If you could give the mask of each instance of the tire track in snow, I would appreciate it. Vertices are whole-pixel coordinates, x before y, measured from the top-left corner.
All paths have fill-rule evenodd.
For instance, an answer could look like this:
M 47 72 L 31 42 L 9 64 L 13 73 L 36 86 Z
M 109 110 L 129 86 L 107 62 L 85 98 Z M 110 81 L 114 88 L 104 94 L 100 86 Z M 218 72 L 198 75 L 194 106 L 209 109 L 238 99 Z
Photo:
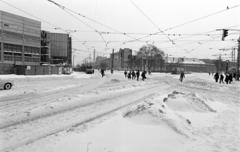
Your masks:
M 119 106 L 115 106 L 115 107 L 106 111 L 104 111 L 96 115 L 80 121 L 79 122 L 75 122 L 66 126 L 58 128 L 59 129 L 54 129 L 50 131 L 40 135 L 21 140 L 21 141 L 14 145 L 10 145 L 6 147 L 3 149 L 4 151 L 11 150 L 23 145 L 31 143 L 38 140 L 65 130 L 68 128 L 79 126 L 83 124 L 94 120 L 107 115 L 116 111 L 120 109 L 144 100 L 144 99 L 149 97 L 156 93 L 158 91 L 157 88 L 162 88 L 158 86 L 151 86 L 140 91 L 138 90 L 137 94 L 136 91 L 125 94 L 120 95 L 116 95 L 116 97 L 111 99 L 107 99 L 101 102 L 97 102 L 98 106 L 99 106 L 105 102 L 113 103 L 115 100 L 121 100 L 123 97 L 123 100 L 126 96 L 130 96 L 135 98 L 136 100 L 129 101 Z M 73 110 L 81 109 L 81 106 L 71 109 L 66 109 L 66 111 L 62 111 L 57 113 L 53 115 L 50 115 L 53 117 L 58 114 L 60 115 L 68 112 L 75 111 Z M 93 104 L 89 105 L 86 107 L 91 106 L 95 104 Z M 19 123 L 18 125 L 24 125 L 24 124 Z M 27 124 L 29 123 L 25 124 L 25 125 L 29 125 Z M 138 94 L 138 96 L 135 95 Z M 41 117 L 44 118 L 46 117 Z M 137 96 L 137 100 L 136 98 Z
M 97 103 L 106 102 L 107 100 L 111 100 L 113 98 L 118 96 L 118 94 L 114 96 L 109 96 L 101 99 L 99 100 L 95 100 L 91 102 L 84 104 L 74 105 L 70 107 L 66 107 L 65 109 L 59 109 L 55 111 L 50 111 L 41 115 L 36 115 L 38 116 L 28 118 L 28 117 L 25 119 L 19 120 L 9 123 L 0 124 L 0 129 L 2 129 L 17 125 L 27 123 L 31 121 L 32 121 L 48 117 L 70 111 L 83 107 L 89 106 Z M 123 95 L 129 95 L 133 93 L 131 92 L 129 92 Z
M 88 85 L 86 84 L 89 84 L 89 81 L 85 81 L 83 84 L 77 85 L 74 86 L 69 88 L 69 87 L 58 90 L 48 92 L 36 93 L 32 93 L 24 95 L 22 95 L 11 97 L 5 97 L 1 99 L 4 100 L 0 102 L 0 113 L 2 109 L 3 110 L 6 111 L 6 109 L 11 108 L 11 106 L 15 107 L 16 108 L 18 104 L 20 106 L 24 104 L 25 107 L 29 105 L 32 105 L 37 103 L 42 104 L 47 101 L 51 96 L 53 100 L 54 99 L 62 97 L 65 95 L 72 94 L 72 92 L 76 92 L 77 91 L 79 93 L 86 92 L 90 90 L 94 89 L 102 85 L 105 85 L 103 84 L 109 81 L 107 80 L 105 81 L 97 81 L 96 83 Z M 85 87 L 86 86 L 88 87 Z

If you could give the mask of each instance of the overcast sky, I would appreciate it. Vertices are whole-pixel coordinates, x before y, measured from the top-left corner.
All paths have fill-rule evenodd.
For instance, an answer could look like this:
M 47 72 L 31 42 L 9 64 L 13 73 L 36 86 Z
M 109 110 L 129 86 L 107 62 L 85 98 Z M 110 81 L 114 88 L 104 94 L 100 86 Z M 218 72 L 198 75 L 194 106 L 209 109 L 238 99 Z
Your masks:
M 93 55 L 93 49 L 95 48 L 98 55 L 104 55 L 108 57 L 113 48 L 117 51 L 121 48 L 130 48 L 136 51 L 144 44 L 149 43 L 155 45 L 171 56 L 205 58 L 215 58 L 214 54 L 221 52 L 217 49 L 236 47 L 237 43 L 236 41 L 239 36 L 240 31 L 231 31 L 225 41 L 221 41 L 221 31 L 216 31 L 216 29 L 230 28 L 231 29 L 240 29 L 240 7 L 232 8 L 232 7 L 240 4 L 240 0 L 53 0 L 74 11 L 84 15 L 112 28 L 103 26 L 78 15 L 68 12 L 45 0 L 0 0 L 0 9 L 12 13 L 35 19 L 42 21 L 42 29 L 54 32 L 60 32 L 69 31 L 73 42 L 73 47 L 79 51 L 74 51 L 75 63 L 79 63 L 85 58 Z M 164 31 L 165 34 L 170 34 L 168 37 L 161 33 L 157 35 L 147 37 L 138 41 L 125 42 L 141 37 L 146 36 L 143 34 L 148 34 L 158 32 L 169 28 L 206 15 L 226 9 L 229 7 L 230 9 L 204 19 L 172 29 Z M 105 32 L 113 32 L 115 33 L 103 34 L 101 36 L 93 30 Z M 168 39 L 174 40 L 177 45 L 173 45 Z M 142 10 L 148 17 L 144 16 L 136 6 Z M 30 14 L 27 14 L 15 8 L 22 9 Z M 118 33 L 120 32 L 131 33 L 126 35 Z M 198 33 L 205 35 L 190 35 Z M 151 20 L 149 22 L 148 16 Z M 104 39 L 107 43 L 107 47 Z M 72 31 L 77 30 L 77 32 Z

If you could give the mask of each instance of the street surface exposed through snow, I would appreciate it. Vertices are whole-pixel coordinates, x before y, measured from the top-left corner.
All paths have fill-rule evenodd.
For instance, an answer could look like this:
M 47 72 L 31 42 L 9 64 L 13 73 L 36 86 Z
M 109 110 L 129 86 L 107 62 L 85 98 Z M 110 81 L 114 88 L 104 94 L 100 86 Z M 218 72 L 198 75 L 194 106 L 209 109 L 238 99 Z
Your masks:
M 145 151 L 176 151 L 181 147 L 180 151 L 240 151 L 240 132 L 239 128 L 240 120 L 240 102 L 239 98 L 240 90 L 240 86 L 237 81 L 230 85 L 216 84 L 208 74 L 191 74 L 187 75 L 183 83 L 179 83 L 178 75 L 162 74 L 152 73 L 146 81 L 129 80 L 124 78 L 123 73 L 116 72 L 112 75 L 107 73 L 106 77 L 101 77 L 99 73 L 92 75 L 88 75 L 81 73 L 74 73 L 73 75 L 61 76 L 16 76 L 12 75 L 7 78 L 14 79 L 15 85 L 12 90 L 6 91 L 1 90 L 0 95 L 0 151 L 22 151 L 26 152 L 35 151 L 47 151 L 51 152 L 70 151 L 86 151 L 76 146 L 84 147 L 91 142 L 91 151 L 103 151 L 108 150 L 116 152 Z M 101 122 L 95 124 L 86 131 L 79 131 L 77 129 L 97 121 Z M 65 148 L 59 146 L 68 142 Z M 41 149 L 46 146 L 51 148 Z M 173 143 L 177 147 L 171 147 Z M 99 135 L 99 132 L 104 133 Z

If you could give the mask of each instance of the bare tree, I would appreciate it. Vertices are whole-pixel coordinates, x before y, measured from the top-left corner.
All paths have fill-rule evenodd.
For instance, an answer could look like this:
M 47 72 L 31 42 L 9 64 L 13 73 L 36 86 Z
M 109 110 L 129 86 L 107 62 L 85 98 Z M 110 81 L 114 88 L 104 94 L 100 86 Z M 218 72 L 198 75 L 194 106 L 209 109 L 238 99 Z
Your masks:
M 164 63 L 164 59 L 163 58 L 164 56 L 164 52 L 155 46 L 150 44 L 149 44 L 142 46 L 138 52 L 137 53 L 137 57 L 142 59 L 143 68 L 147 67 L 148 70 L 157 70 L 157 68 L 162 68 Z

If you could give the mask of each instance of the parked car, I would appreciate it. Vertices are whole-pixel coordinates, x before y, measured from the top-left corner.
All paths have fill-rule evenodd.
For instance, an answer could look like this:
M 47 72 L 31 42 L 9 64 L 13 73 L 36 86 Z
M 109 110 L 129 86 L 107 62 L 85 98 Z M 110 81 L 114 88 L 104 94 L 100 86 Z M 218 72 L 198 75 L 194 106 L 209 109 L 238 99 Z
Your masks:
M 94 69 L 90 68 L 87 68 L 86 70 L 86 74 L 93 74 L 94 73 Z
M 13 81 L 11 80 L 6 80 L 0 79 L 0 89 L 9 90 L 11 89 L 13 85 Z

